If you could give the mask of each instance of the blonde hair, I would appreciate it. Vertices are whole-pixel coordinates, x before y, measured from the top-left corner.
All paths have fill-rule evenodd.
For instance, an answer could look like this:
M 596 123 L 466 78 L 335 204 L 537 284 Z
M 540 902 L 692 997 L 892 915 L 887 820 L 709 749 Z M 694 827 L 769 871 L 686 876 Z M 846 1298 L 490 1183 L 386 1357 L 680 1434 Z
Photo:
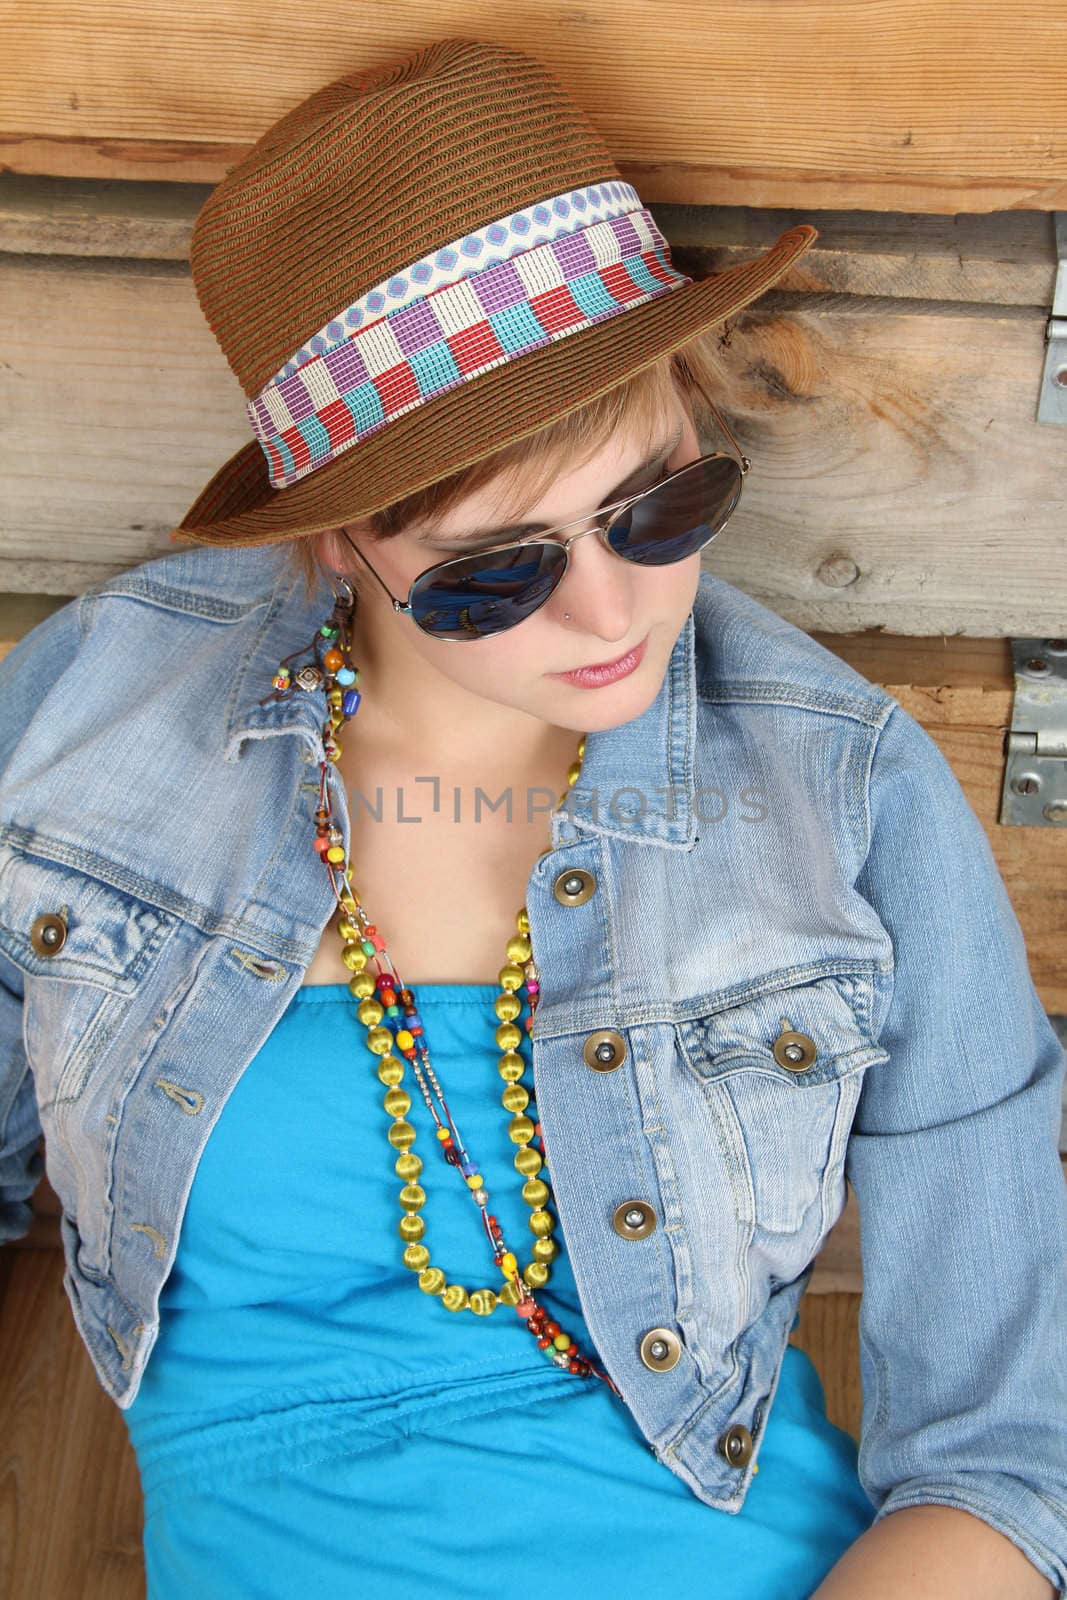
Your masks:
M 595 399 L 527 437 L 514 441 L 488 456 L 401 499 L 361 520 L 359 525 L 373 540 L 391 539 L 411 525 L 433 525 L 461 501 L 499 478 L 517 495 L 524 494 L 524 505 L 535 503 L 562 468 L 573 469 L 584 464 L 618 432 L 644 433 L 649 439 L 668 406 L 673 391 L 690 402 L 698 435 L 710 422 L 709 395 L 717 401 L 726 389 L 726 369 L 717 348 L 718 330 L 713 330 L 647 367 Z M 288 553 L 289 567 L 304 578 L 307 600 L 311 601 L 317 583 L 333 574 L 321 551 L 326 534 L 316 533 L 292 538 Z M 359 572 L 345 572 L 354 585 L 361 579 Z

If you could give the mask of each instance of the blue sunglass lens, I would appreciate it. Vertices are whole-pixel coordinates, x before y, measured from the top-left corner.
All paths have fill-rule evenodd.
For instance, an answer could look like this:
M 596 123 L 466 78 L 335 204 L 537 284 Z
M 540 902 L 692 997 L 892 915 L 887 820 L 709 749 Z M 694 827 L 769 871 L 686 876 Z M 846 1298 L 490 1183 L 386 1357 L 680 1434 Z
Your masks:
M 712 540 L 722 528 L 738 504 L 743 476 L 738 462 L 731 457 L 717 456 L 693 464 L 692 470 L 683 469 L 658 487 L 655 493 L 635 502 L 609 530 L 608 541 L 615 553 L 632 562 L 652 566 L 668 565 L 686 559 Z
M 560 545 L 533 544 L 515 546 L 449 563 L 425 587 L 416 583 L 411 599 L 413 618 L 421 628 L 439 638 L 458 639 L 485 637 L 509 629 L 541 607 L 557 585 L 566 567 L 566 554 Z

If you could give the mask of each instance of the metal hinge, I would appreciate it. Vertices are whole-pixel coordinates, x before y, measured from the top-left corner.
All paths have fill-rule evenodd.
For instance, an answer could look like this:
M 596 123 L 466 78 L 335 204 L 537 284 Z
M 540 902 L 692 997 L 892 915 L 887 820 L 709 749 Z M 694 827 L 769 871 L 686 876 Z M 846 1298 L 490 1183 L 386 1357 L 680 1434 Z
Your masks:
M 1012 638 L 1014 693 L 1011 725 L 1004 739 L 1005 768 L 999 822 L 1006 825 L 1067 826 L 1067 638 Z
M 1038 423 L 1067 425 L 1067 212 L 1054 212 L 1053 216 L 1057 262 L 1057 269 L 1052 310 L 1045 330 L 1046 352 L 1037 415 Z

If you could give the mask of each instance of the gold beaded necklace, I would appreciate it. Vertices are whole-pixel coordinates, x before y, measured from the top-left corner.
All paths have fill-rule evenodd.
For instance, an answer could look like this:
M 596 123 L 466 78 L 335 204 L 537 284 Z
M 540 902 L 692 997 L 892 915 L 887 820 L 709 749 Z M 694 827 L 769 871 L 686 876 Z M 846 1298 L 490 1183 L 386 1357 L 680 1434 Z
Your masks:
M 330 616 L 306 646 L 282 660 L 273 678 L 273 691 L 259 703 L 284 698 L 295 686 L 310 692 L 325 687 L 329 714 L 322 730 L 323 745 L 314 847 L 325 865 L 338 906 L 337 930 L 359 1021 L 366 1027 L 366 1046 L 377 1059 L 377 1077 L 385 1087 L 384 1108 L 393 1119 L 386 1138 L 397 1153 L 393 1168 L 401 1183 L 399 1232 L 404 1266 L 416 1274 L 419 1289 L 453 1312 L 467 1310 L 482 1318 L 503 1305 L 513 1308 L 555 1367 L 577 1376 L 597 1376 L 622 1398 L 611 1377 L 585 1356 L 570 1335 L 538 1304 L 534 1292 L 549 1282 L 552 1261 L 558 1253 L 540 1124 L 527 1114 L 532 1098 L 522 1082 L 526 1064 L 518 1048 L 523 1036 L 518 1023 L 525 988 L 529 1011 L 523 1026 L 530 1034 L 540 993 L 539 970 L 533 957 L 527 909 L 520 908 L 498 977 L 501 993 L 492 1003 L 498 1023 L 494 1037 L 502 1053 L 497 1068 L 506 1085 L 501 1100 L 510 1117 L 507 1134 L 515 1146 L 514 1165 L 524 1180 L 521 1193 L 530 1210 L 531 1258 L 521 1269 L 516 1253 L 508 1249 L 499 1220 L 488 1211 L 489 1197 L 482 1174 L 465 1147 L 430 1058 L 413 991 L 401 983 L 376 925 L 371 922 L 351 881 L 353 872 L 332 814 L 327 781 L 328 764 L 340 760 L 337 733 L 358 709 L 360 673 L 351 661 L 351 629 L 356 599 L 347 583 Z M 431 1263 L 421 1211 L 426 1199 L 421 1158 L 413 1152 L 417 1132 L 407 1117 L 413 1100 L 403 1085 L 405 1059 L 411 1065 L 417 1085 L 433 1120 L 444 1161 L 459 1172 L 476 1207 L 501 1279 L 496 1286 L 468 1290 Z M 583 734 L 566 776 L 570 788 L 581 772 L 586 740 Z M 289 663 L 310 650 L 314 659 L 290 671 Z

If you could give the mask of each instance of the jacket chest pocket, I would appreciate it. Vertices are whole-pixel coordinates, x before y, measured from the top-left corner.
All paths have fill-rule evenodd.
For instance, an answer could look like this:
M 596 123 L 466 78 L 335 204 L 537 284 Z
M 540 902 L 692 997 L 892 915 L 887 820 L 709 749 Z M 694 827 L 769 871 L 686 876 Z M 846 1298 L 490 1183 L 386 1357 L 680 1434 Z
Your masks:
M 890 1059 L 869 1031 L 874 983 L 868 974 L 836 973 L 799 984 L 767 988 L 737 1004 L 677 1024 L 679 1048 L 687 1068 L 696 1077 L 707 1100 L 729 1166 L 738 1215 L 755 1243 L 763 1242 L 772 1274 L 785 1282 L 802 1269 L 844 1207 L 844 1152 L 866 1070 Z
M 178 920 L 175 916 L 76 869 L 29 854 L 9 844 L 0 845 L 0 945 L 23 972 L 24 1038 L 41 1108 L 78 1097 L 96 1058 L 124 1015 L 142 979 Z

